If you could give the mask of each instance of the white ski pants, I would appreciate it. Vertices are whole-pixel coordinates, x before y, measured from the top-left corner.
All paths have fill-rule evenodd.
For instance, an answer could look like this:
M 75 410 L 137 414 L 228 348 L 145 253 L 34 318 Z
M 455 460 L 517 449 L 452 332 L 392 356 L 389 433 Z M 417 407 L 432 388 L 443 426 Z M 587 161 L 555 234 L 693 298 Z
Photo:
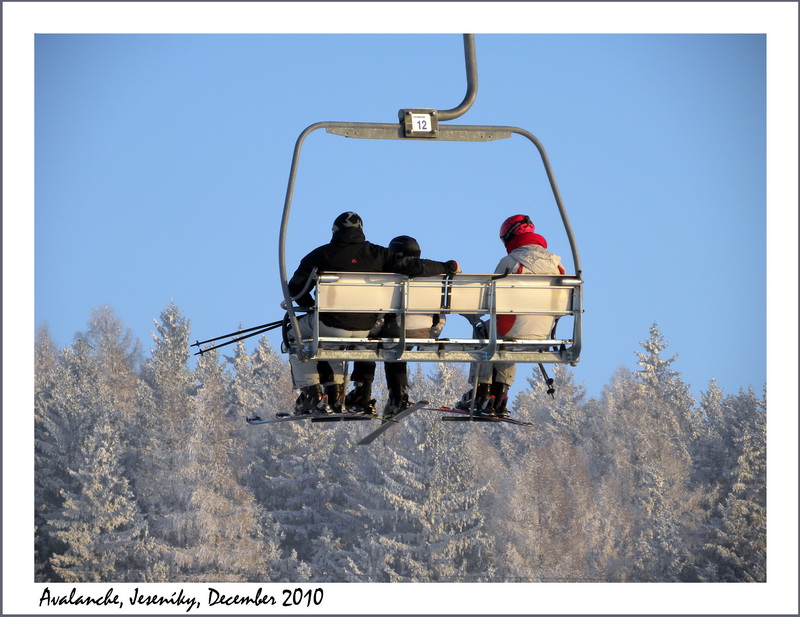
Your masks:
M 516 364 L 509 362 L 495 362 L 493 363 L 486 362 L 482 363 L 471 363 L 469 379 L 470 383 L 473 383 L 477 369 L 479 383 L 503 383 L 509 386 L 513 385 L 516 372 Z
M 502 383 L 510 386 L 514 383 L 516 372 L 516 364 L 508 362 L 496 362 L 492 363 L 472 363 L 470 366 L 470 373 L 469 380 L 473 383 L 477 369 L 478 383 Z M 525 336 L 519 336 L 519 338 L 528 340 L 545 339 L 546 335 L 529 335 Z

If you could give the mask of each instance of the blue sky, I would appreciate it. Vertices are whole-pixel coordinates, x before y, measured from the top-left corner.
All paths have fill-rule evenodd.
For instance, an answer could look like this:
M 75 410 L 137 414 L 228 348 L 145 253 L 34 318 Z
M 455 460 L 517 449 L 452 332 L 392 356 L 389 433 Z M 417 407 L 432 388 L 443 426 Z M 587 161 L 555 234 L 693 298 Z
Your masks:
M 31 383 L 33 331 L 45 321 L 59 346 L 67 346 L 98 306 L 109 304 L 149 351 L 154 319 L 173 300 L 191 322 L 193 338 L 201 339 L 280 318 L 276 239 L 294 143 L 304 127 L 321 120 L 393 122 L 400 107 L 455 107 L 466 92 L 461 32 L 476 32 L 479 87 L 476 103 L 457 123 L 515 125 L 533 132 L 546 147 L 578 242 L 585 283 L 584 352 L 574 376 L 596 397 L 620 365 L 635 369 L 636 352 L 656 321 L 678 359 L 673 366 L 698 395 L 713 377 L 731 395 L 741 387 L 770 385 L 770 471 L 790 474 L 781 486 L 796 487 L 797 263 L 797 4 L 793 3 L 356 3 L 351 5 L 291 3 L 64 3 L 4 3 L 4 359 L 4 384 Z M 427 258 L 459 259 L 465 272 L 491 271 L 504 252 L 496 231 L 507 215 L 526 212 L 569 267 L 569 251 L 534 148 L 520 138 L 487 144 L 371 142 L 315 134 L 304 145 L 289 232 L 289 268 L 308 250 L 328 240 L 331 220 L 345 209 L 361 213 L 369 239 L 380 244 L 401 233 L 417 236 Z M 796 511 L 796 491 L 770 491 L 771 528 Z M 735 600 L 735 610 L 758 612 L 777 598 L 769 584 Z M 770 571 L 772 583 L 796 586 L 796 561 Z M 27 412 L 3 417 L 6 437 L 28 427 Z M 703 588 L 722 613 L 732 598 Z M 796 547 L 796 517 L 781 541 Z M 572 612 L 593 612 L 599 604 L 571 604 Z M 21 388 L 4 388 L 4 409 Z M 614 593 L 614 611 L 624 609 L 626 598 Z M 781 545 L 771 542 L 771 557 L 778 560 Z M 670 597 L 663 610 L 678 610 Z
M 85 326 L 91 309 L 108 303 L 150 349 L 153 320 L 173 300 L 192 323 L 192 337 L 201 339 L 280 318 L 276 242 L 294 141 L 303 128 L 319 120 L 393 122 L 400 107 L 453 108 L 466 91 L 461 35 L 74 35 L 41 34 L 36 37 L 35 321 L 47 324 L 60 346 Z M 575 375 L 596 396 L 619 365 L 633 367 L 650 324 L 656 321 L 678 359 L 674 366 L 697 392 L 713 377 L 729 393 L 752 384 L 760 391 L 766 380 L 766 36 L 758 34 L 594 35 L 476 35 L 479 87 L 475 105 L 456 123 L 516 125 L 535 133 L 547 149 L 578 243 L 585 279 L 584 355 Z M 303 253 L 329 240 L 332 218 L 349 208 L 362 214 L 369 239 L 383 245 L 400 232 L 417 237 L 427 257 L 459 260 L 465 272 L 491 272 L 504 252 L 496 232 L 505 217 L 526 212 L 572 272 L 569 247 L 535 149 L 522 137 L 489 144 L 375 142 L 340 138 L 319 133 L 308 139 L 301 158 L 288 241 L 290 273 Z

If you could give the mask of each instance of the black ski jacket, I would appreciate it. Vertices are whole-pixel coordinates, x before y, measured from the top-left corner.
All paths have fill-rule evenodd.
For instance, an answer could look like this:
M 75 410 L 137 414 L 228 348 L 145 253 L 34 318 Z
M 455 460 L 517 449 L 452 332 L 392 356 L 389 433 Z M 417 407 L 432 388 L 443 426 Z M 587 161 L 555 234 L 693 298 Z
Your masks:
M 330 243 L 316 248 L 303 258 L 288 284 L 290 294 L 294 297 L 302 290 L 315 267 L 321 272 L 387 272 L 404 274 L 410 277 L 443 275 L 455 272 L 457 266 L 455 262 L 443 262 L 398 255 L 387 248 L 367 242 L 362 230 L 354 228 L 346 228 L 334 234 Z M 378 318 L 378 314 L 354 313 L 324 313 L 319 316 L 321 321 L 328 326 L 348 330 L 370 330 Z M 299 306 L 310 307 L 315 304 L 310 292 L 295 300 Z

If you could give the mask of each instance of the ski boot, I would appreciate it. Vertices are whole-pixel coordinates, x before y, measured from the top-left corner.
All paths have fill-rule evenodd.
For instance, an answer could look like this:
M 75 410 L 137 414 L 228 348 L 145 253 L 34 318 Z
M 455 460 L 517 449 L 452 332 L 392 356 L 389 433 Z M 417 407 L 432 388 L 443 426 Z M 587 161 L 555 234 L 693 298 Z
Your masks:
M 390 419 L 402 411 L 412 406 L 404 387 L 401 386 L 395 389 L 390 389 L 389 394 L 388 401 L 384 409 L 383 414 L 383 419 Z
M 326 393 L 328 403 L 332 413 L 338 414 L 344 412 L 345 397 L 343 384 L 335 383 L 326 384 L 325 389 L 325 395 Z
M 377 415 L 377 410 L 375 406 L 376 401 L 371 396 L 371 382 L 365 381 L 360 382 L 356 382 L 354 389 L 346 395 L 344 405 L 347 412 L 359 415 Z
M 324 415 L 331 412 L 328 402 L 327 394 L 323 394 L 322 387 L 318 384 L 301 388 L 300 394 L 295 403 L 294 413 L 296 416 L 307 415 Z
M 475 405 L 473 411 L 474 415 L 489 414 L 494 406 L 494 400 L 490 392 L 490 384 L 486 383 L 479 383 L 477 389 Z M 470 411 L 472 404 L 472 390 L 468 390 L 456 404 L 453 409 L 463 411 Z
M 509 385 L 502 383 L 496 382 L 491 385 L 491 395 L 494 399 L 494 403 L 490 412 L 490 415 L 497 417 L 506 418 L 509 416 L 509 412 L 507 408 Z

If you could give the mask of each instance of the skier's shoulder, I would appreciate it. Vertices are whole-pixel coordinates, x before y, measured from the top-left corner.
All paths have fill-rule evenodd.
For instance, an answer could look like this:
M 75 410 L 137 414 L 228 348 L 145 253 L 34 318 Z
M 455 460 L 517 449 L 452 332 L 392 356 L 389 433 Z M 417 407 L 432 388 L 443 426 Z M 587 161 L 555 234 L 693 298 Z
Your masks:
M 533 244 L 517 247 L 501 260 L 497 270 L 507 271 L 513 273 L 518 272 L 520 264 L 522 267 L 522 273 L 546 274 L 552 272 L 554 273 L 558 271 L 558 266 L 561 261 L 560 257 L 541 245 Z
M 312 263 L 310 264 L 316 265 L 328 255 L 335 250 L 335 245 L 332 243 L 328 243 L 323 245 L 318 246 L 310 251 L 302 258 L 301 262 Z
M 539 244 L 526 244 L 513 249 L 509 255 L 513 256 L 516 255 L 532 255 L 544 257 L 549 255 L 552 253 L 546 248 Z
M 361 245 L 365 250 L 370 251 L 375 253 L 388 254 L 393 253 L 388 248 L 378 244 L 373 243 L 365 239 Z
M 531 245 L 524 245 L 512 251 L 511 256 L 515 256 L 524 257 L 528 259 L 547 260 L 554 260 L 560 262 L 561 258 L 547 248 L 537 244 L 533 244 Z

